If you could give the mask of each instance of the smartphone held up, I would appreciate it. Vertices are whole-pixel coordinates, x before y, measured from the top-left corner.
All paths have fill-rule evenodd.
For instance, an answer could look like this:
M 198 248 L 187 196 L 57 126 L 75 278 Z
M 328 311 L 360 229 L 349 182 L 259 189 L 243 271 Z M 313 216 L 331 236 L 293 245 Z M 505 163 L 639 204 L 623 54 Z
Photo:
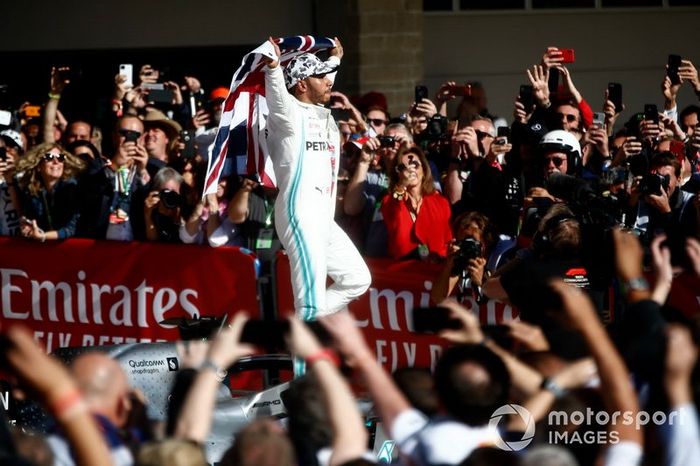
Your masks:
M 619 113 L 623 111 L 622 96 L 622 84 L 614 82 L 610 82 L 608 85 L 608 100 L 612 102 L 615 107 L 615 113 Z
M 668 56 L 667 69 L 667 75 L 671 81 L 671 85 L 677 85 L 681 83 L 681 80 L 679 74 L 679 69 L 681 65 L 682 57 L 679 55 L 671 54 Z
M 575 54 L 574 49 L 566 48 L 561 48 L 563 49 L 559 49 L 562 58 L 561 63 L 563 64 L 567 64 L 574 63 L 575 61 Z
M 133 64 L 119 64 L 119 74 L 125 77 L 124 84 L 130 88 L 133 87 Z
M 414 97 L 416 104 L 421 102 L 424 99 L 428 98 L 428 90 L 426 86 L 422 85 L 417 85 L 416 87 L 415 85 Z

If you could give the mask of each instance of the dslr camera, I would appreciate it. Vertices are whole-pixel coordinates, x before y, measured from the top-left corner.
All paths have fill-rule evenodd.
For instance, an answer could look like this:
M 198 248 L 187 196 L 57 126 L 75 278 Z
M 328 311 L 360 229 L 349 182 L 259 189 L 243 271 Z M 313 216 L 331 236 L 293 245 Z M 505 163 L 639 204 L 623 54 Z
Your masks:
M 669 185 L 670 181 L 670 177 L 667 175 L 651 174 L 647 174 L 642 177 L 640 184 L 640 190 L 643 195 L 662 195 L 662 186 L 664 191 L 668 192 Z
M 453 266 L 451 272 L 451 276 L 460 275 L 467 265 L 469 260 L 477 258 L 482 256 L 482 243 L 472 238 L 466 238 L 459 243 L 459 249 L 455 255 L 453 261 Z
M 174 209 L 178 207 L 181 207 L 183 203 L 183 199 L 181 195 L 175 191 L 167 189 L 159 191 L 159 197 L 161 202 L 164 207 L 170 209 Z
M 439 114 L 435 114 L 429 119 L 427 123 L 427 127 L 423 133 L 426 140 L 431 141 L 437 141 L 448 138 L 447 131 L 447 118 Z

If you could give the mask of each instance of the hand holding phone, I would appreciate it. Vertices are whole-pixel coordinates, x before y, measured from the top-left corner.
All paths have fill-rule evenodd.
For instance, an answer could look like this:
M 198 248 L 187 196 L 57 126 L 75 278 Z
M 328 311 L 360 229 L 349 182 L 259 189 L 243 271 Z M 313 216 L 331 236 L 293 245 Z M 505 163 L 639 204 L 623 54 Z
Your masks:
M 52 66 L 51 71 L 50 85 L 51 93 L 56 94 L 61 94 L 65 88 L 70 82 L 70 68 L 65 66 Z
M 124 81 L 124 85 L 128 86 L 129 88 L 133 87 L 133 64 L 119 64 L 119 74 L 125 76 L 126 80 Z
M 125 143 L 130 142 L 134 142 L 135 144 L 141 135 L 142 134 L 137 131 L 129 130 L 121 130 L 120 132 L 124 137 L 124 141 Z
M 655 104 L 645 104 L 644 109 L 644 120 L 651 121 L 658 125 L 659 121 L 659 115 L 657 107 Z
M 520 85 L 519 95 L 520 101 L 523 105 L 525 109 L 526 114 L 532 113 L 532 109 L 535 103 L 534 98 L 534 93 L 532 85 Z
M 471 96 L 471 85 L 467 84 L 468 85 L 458 86 L 459 85 L 451 86 L 449 87 L 449 91 L 451 95 L 458 96 Z
M 180 132 L 180 138 L 184 145 L 184 147 L 181 154 L 184 159 L 189 159 L 194 158 L 196 154 L 196 150 L 195 135 L 193 131 L 189 131 L 185 130 Z
M 148 91 L 147 98 L 148 102 L 159 103 L 172 103 L 174 99 L 174 93 L 172 89 L 152 89 Z
M 679 67 L 680 69 L 682 59 L 680 55 L 670 54 L 668 56 L 667 71 L 667 75 L 670 79 L 672 85 L 676 85 L 681 84 L 681 80 L 679 74 Z
M 604 128 L 605 126 L 605 114 L 601 112 L 594 112 L 593 115 L 593 125 L 597 127 L 598 128 Z
M 615 113 L 619 113 L 623 111 L 622 96 L 622 84 L 614 82 L 610 82 L 608 85 L 608 99 L 614 104 L 615 108 Z
M 574 49 L 564 48 L 563 49 L 559 49 L 562 58 L 561 63 L 564 64 L 574 63 L 575 61 L 575 56 Z
M 495 143 L 500 145 L 504 145 L 508 144 L 508 142 L 510 135 L 510 128 L 506 126 L 500 126 L 497 130 L 497 138 L 495 139 Z
M 415 88 L 414 96 L 415 102 L 416 104 L 421 102 L 423 99 L 428 98 L 428 90 L 426 86 L 422 85 L 416 85 Z
M 551 96 L 557 96 L 559 89 L 559 82 L 560 70 L 557 68 L 551 68 L 549 73 L 548 82 L 548 88 Z

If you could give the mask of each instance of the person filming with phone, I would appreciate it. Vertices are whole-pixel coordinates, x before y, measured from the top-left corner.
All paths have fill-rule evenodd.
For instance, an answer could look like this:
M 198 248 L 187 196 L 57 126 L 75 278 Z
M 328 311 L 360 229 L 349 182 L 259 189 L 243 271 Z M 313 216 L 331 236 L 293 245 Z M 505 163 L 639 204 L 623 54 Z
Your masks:
M 88 171 L 81 181 L 81 215 L 78 225 L 78 236 L 99 239 L 105 239 L 121 241 L 129 241 L 143 238 L 142 202 L 146 186 L 150 180 L 147 169 L 148 155 L 144 142 L 145 136 L 143 122 L 135 116 L 127 115 L 118 119 L 113 134 L 113 149 L 111 158 L 107 163 L 94 167 Z

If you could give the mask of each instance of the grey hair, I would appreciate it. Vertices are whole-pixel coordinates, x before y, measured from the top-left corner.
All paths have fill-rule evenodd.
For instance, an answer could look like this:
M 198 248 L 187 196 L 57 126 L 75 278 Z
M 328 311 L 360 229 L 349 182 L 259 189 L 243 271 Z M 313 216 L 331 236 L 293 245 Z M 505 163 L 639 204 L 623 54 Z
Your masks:
M 470 123 L 476 121 L 484 121 L 488 122 L 491 126 L 489 133 L 492 137 L 496 137 L 496 131 L 495 126 L 493 122 L 490 118 L 479 115 L 474 115 L 472 118 Z
M 184 181 L 182 175 L 174 169 L 170 167 L 163 167 L 154 176 L 152 185 L 154 190 L 161 190 L 166 183 L 173 180 L 178 182 L 181 185 Z
M 401 123 L 390 123 L 385 129 L 384 133 L 386 134 L 390 129 L 395 130 L 400 130 L 407 138 L 412 145 L 414 141 L 412 134 L 410 130 L 405 124 Z

